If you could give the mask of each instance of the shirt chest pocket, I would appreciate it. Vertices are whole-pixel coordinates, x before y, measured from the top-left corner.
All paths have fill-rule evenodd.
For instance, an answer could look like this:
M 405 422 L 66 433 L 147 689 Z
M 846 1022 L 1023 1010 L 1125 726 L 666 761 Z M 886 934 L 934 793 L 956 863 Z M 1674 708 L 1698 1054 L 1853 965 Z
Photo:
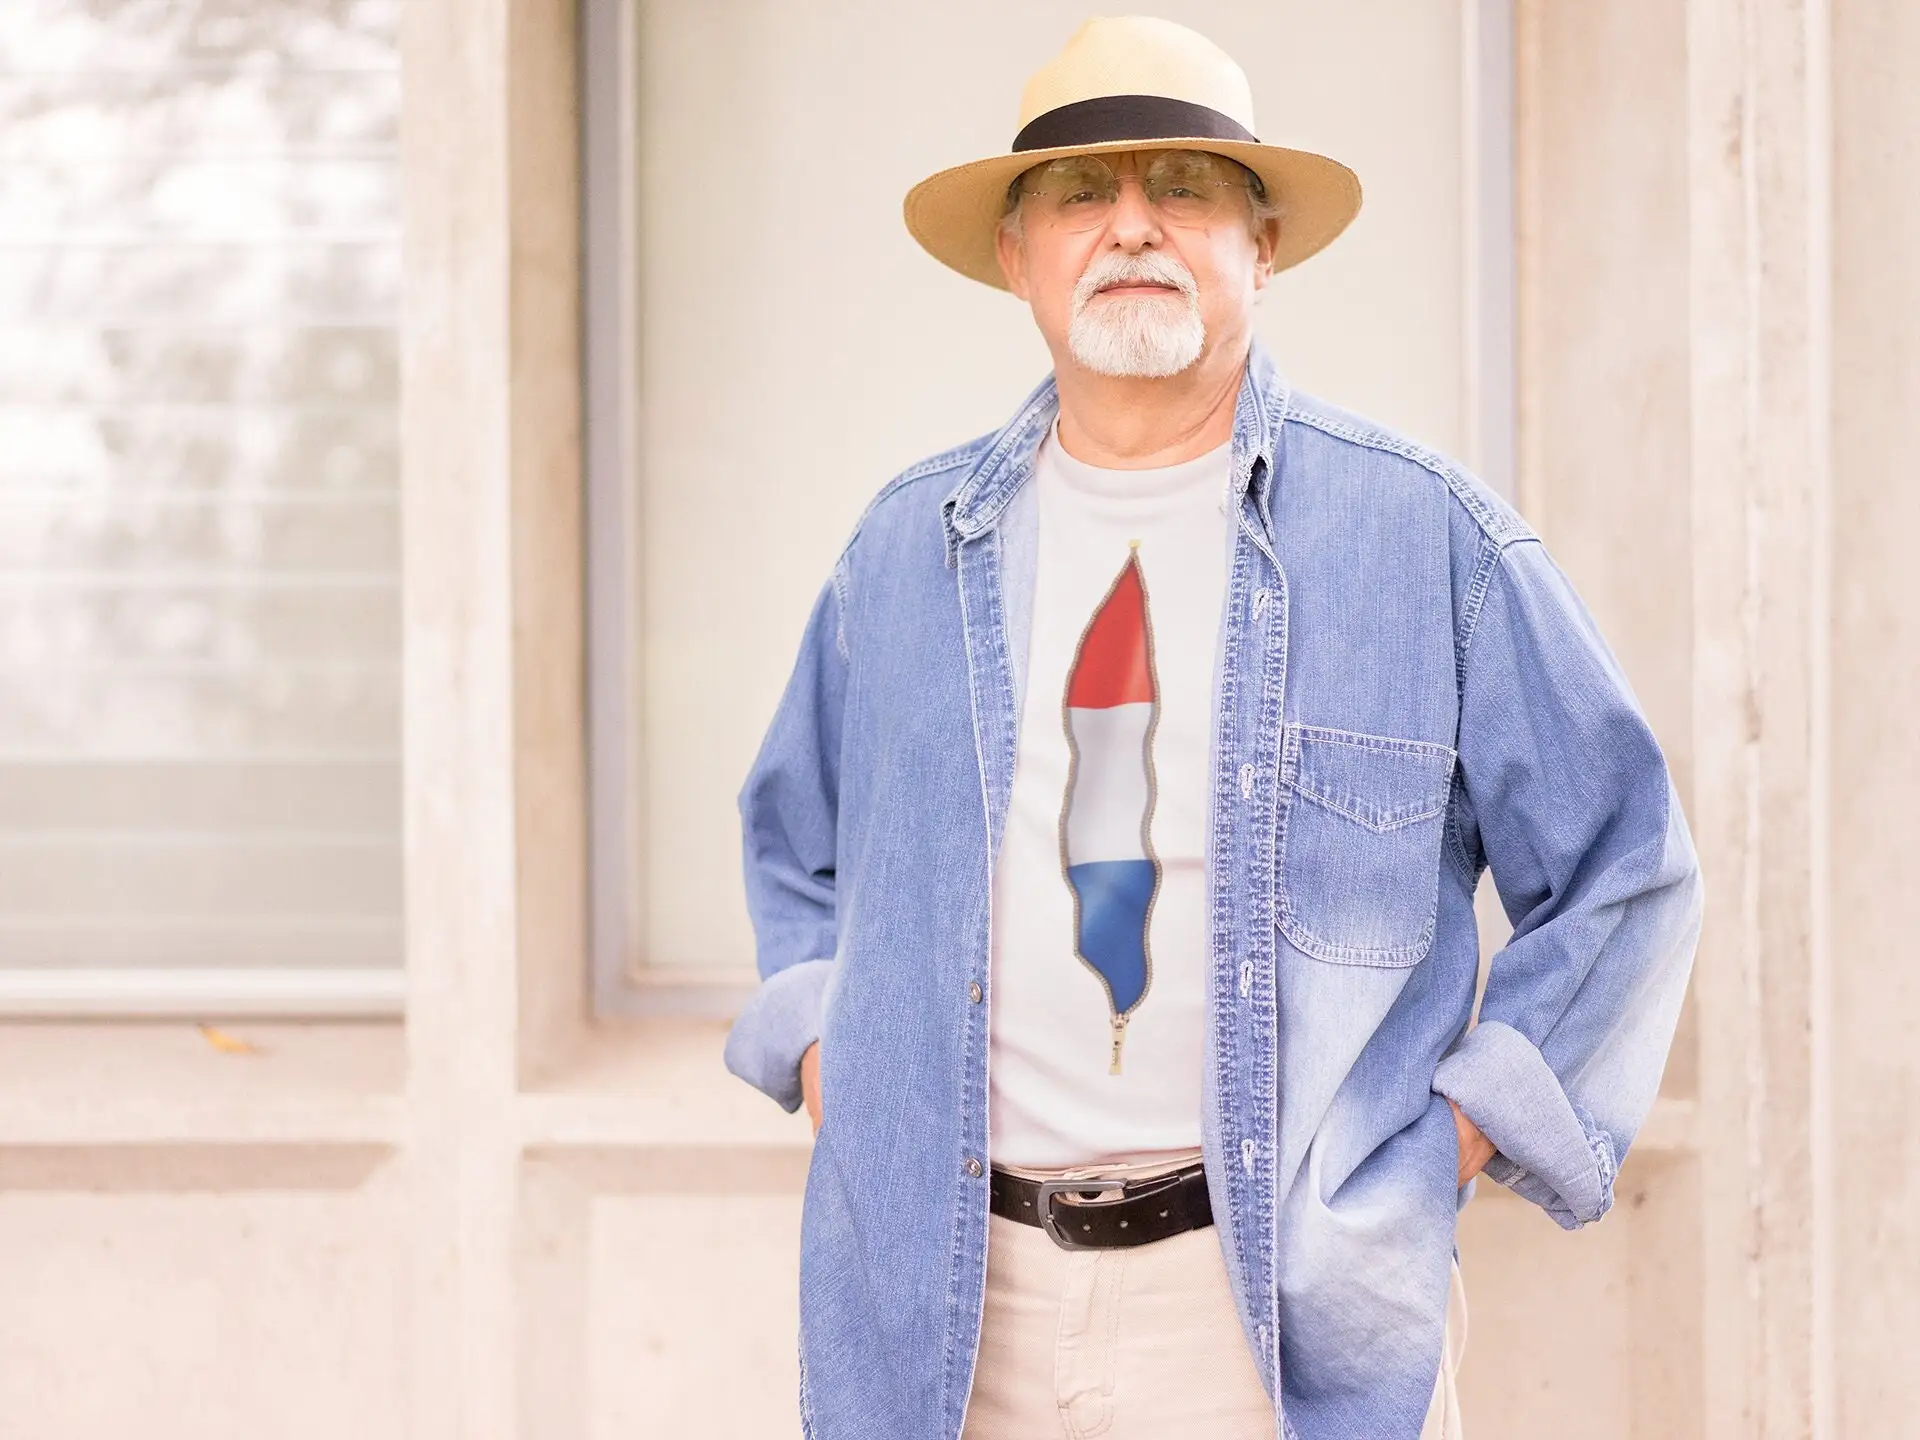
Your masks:
M 1286 805 L 1277 887 L 1279 926 L 1287 939 L 1305 953 L 1328 962 L 1385 967 L 1410 967 L 1425 955 L 1434 934 L 1442 840 L 1456 752 L 1447 746 L 1295 724 L 1287 726 L 1282 771 Z

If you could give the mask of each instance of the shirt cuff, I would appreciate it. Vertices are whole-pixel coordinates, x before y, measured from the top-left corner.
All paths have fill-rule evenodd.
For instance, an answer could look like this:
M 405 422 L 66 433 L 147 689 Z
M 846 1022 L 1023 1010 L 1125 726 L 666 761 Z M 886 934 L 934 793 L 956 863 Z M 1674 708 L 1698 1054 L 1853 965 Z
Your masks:
M 1569 1096 L 1537 1047 L 1516 1029 L 1495 1020 L 1475 1026 L 1438 1065 L 1432 1088 L 1456 1104 L 1498 1149 L 1483 1171 L 1491 1179 L 1541 1206 L 1562 1228 L 1575 1229 L 1599 1219 L 1611 1207 L 1618 1160 L 1612 1140 Z
M 804 1098 L 798 1069 L 805 1051 L 820 1038 L 826 991 L 836 964 L 829 958 L 793 964 L 766 979 L 748 1002 L 730 1030 L 723 1054 L 728 1070 L 773 1099 L 789 1112 L 797 1111 Z

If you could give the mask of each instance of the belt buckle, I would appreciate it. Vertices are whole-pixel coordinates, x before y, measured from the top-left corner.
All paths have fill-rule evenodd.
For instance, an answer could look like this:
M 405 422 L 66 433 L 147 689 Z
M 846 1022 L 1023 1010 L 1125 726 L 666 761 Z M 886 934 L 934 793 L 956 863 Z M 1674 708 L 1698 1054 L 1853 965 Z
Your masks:
M 1103 1193 L 1124 1192 L 1126 1181 L 1118 1179 L 1067 1180 L 1040 1181 L 1038 1205 L 1042 1227 L 1055 1244 L 1066 1250 L 1093 1250 L 1101 1247 L 1078 1242 L 1062 1229 L 1054 1214 L 1053 1204 L 1055 1197 L 1080 1192 Z M 1078 1201 L 1062 1201 L 1070 1208 L 1083 1208 Z

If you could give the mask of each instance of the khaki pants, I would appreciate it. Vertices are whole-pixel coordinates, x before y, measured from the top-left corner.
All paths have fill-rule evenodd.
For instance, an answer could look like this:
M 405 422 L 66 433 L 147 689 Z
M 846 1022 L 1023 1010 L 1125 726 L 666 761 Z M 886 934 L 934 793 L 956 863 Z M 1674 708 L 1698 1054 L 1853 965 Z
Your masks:
M 1041 1229 L 992 1215 L 990 1225 L 983 1329 L 963 1440 L 1162 1440 L 1173 1435 L 1214 1440 L 1273 1440 L 1276 1419 L 1235 1311 L 1219 1239 L 1212 1228 L 1192 1231 L 1137 1248 L 1074 1252 L 1060 1249 Z M 1458 1440 L 1462 1433 L 1453 1378 L 1465 1330 L 1464 1296 L 1455 1269 L 1442 1366 L 1420 1440 Z

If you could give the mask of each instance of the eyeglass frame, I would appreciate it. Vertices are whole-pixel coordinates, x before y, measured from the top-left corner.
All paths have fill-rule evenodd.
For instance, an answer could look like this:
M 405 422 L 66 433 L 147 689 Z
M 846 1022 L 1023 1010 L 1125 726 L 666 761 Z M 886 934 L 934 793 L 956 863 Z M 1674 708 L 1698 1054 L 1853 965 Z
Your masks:
M 1108 173 L 1114 183 L 1110 205 L 1118 202 L 1121 186 L 1129 179 L 1141 182 L 1144 196 L 1147 176 L 1143 173 L 1123 174 L 1116 171 L 1101 152 L 1055 156 L 1024 170 L 1009 183 L 1005 212 L 1010 216 L 1027 196 L 1043 197 L 1049 192 L 1028 188 L 1028 177 L 1036 172 L 1068 160 L 1084 160 L 1097 164 Z M 1176 154 L 1203 156 L 1212 161 L 1230 165 L 1242 172 L 1243 179 L 1210 181 L 1218 190 L 1239 189 L 1245 192 L 1254 208 L 1268 202 L 1266 188 L 1258 173 L 1231 157 L 1188 147 L 1164 147 L 1155 158 Z M 1205 217 L 1195 221 L 1181 222 L 1164 215 L 1158 205 L 1148 196 L 1149 207 L 1162 223 L 1185 229 L 1199 228 L 1212 222 L 1221 210 L 1219 198 Z M 1098 227 L 1104 220 L 1081 227 L 1072 233 L 1084 233 Z M 1140 151 L 1114 152 L 1126 154 Z

